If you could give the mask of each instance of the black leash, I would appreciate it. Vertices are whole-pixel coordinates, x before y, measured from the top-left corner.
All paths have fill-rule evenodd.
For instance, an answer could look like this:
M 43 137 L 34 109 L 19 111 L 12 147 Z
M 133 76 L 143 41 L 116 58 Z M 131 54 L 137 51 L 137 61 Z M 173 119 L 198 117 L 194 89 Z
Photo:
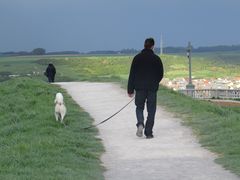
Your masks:
M 109 117 L 99 123 L 98 124 L 89 126 L 90 127 L 83 128 L 84 130 L 89 129 L 94 127 L 98 127 L 97 126 L 104 123 L 109 120 L 113 117 L 119 113 L 131 103 L 135 98 L 132 98 L 130 102 L 129 102 L 118 111 Z

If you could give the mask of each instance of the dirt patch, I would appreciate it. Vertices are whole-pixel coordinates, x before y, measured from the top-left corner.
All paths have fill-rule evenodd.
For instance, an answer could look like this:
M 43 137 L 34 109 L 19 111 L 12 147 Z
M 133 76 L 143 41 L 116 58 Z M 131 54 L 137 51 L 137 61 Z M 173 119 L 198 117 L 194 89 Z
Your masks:
M 223 100 L 210 100 L 210 102 L 214 103 L 221 106 L 228 107 L 240 107 L 240 102 L 238 101 Z

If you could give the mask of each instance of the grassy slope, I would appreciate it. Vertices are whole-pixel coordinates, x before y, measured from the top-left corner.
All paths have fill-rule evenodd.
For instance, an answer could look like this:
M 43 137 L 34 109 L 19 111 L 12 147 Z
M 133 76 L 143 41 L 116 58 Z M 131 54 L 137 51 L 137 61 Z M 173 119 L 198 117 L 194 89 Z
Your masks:
M 62 90 L 52 85 L 40 81 L 27 78 L 19 78 L 1 83 L 0 88 L 0 140 L 0 179 L 103 179 L 102 173 L 103 169 L 100 165 L 99 155 L 104 151 L 101 143 L 95 136 L 97 132 L 92 129 L 85 132 L 79 128 L 87 126 L 92 122 L 87 113 L 83 112 L 64 91 L 64 94 L 68 113 L 66 117 L 66 129 L 61 123 L 56 123 L 55 118 L 53 113 L 54 109 L 54 99 L 55 93 Z
M 194 56 L 203 57 L 209 59 L 209 58 L 214 59 L 218 61 L 222 61 L 223 63 L 235 65 L 240 65 L 240 51 L 231 51 L 227 52 L 223 52 L 207 53 L 200 53 L 194 54 Z
M 194 56 L 192 60 L 192 74 L 193 78 L 217 78 L 232 77 L 239 76 L 240 66 L 236 66 L 236 64 L 232 64 L 233 62 L 229 60 L 229 64 L 226 58 L 225 61 L 224 61 L 217 56 L 209 55 L 204 55 L 206 56 L 197 55 L 199 56 Z M 170 79 L 180 77 L 188 77 L 188 60 L 183 56 L 170 56 L 166 55 L 162 57 L 165 69 L 166 70 L 165 77 Z M 239 62 L 240 60 L 240 55 L 239 57 Z
M 5 75 L 12 74 L 14 75 L 27 76 L 27 74 L 29 74 L 33 75 L 33 73 L 35 72 L 39 72 L 41 75 L 42 76 L 45 67 L 42 67 L 35 63 L 33 62 L 42 57 L 35 56 L 23 57 L 25 56 L 21 56 L 17 57 L 0 57 L 0 81 L 4 79 L 9 79 L 3 76 Z M 34 75 L 34 76 L 38 76 L 36 75 Z
M 240 144 L 239 140 L 240 134 L 240 111 L 236 108 L 224 108 L 205 102 L 196 101 L 176 93 L 163 88 L 161 88 L 159 92 L 159 103 L 183 118 L 185 123 L 193 128 L 195 133 L 197 134 L 202 144 L 213 151 L 218 153 L 220 158 L 216 161 L 240 175 Z M 35 57 L 34 61 L 32 61 L 33 65 L 40 69 L 44 70 L 48 62 L 53 62 L 58 69 L 57 80 L 62 81 L 77 80 L 100 81 L 115 81 L 120 82 L 126 85 L 126 82 L 132 57 L 106 57 L 103 56 L 99 57 Z M 221 54 L 221 57 L 228 57 L 235 56 L 229 64 L 227 58 L 218 60 L 219 55 L 206 54 L 205 56 L 199 56 L 193 59 L 193 75 L 197 78 L 203 78 L 235 76 L 239 75 L 240 66 L 237 63 L 239 55 L 235 54 Z M 165 74 L 167 78 L 184 77 L 188 77 L 187 66 L 187 61 L 185 57 L 179 56 L 172 56 L 167 55 L 162 57 L 165 69 Z M 7 58 L 2 59 L 0 57 L 0 64 L 9 62 Z M 45 77 L 36 77 L 40 79 Z
M 1 74 L 19 74 L 22 76 L 26 76 L 26 74 L 30 74 L 34 77 L 40 79 L 47 79 L 43 75 L 48 63 L 51 62 L 55 65 L 57 70 L 56 81 L 74 81 L 78 80 L 99 81 L 110 81 L 122 78 L 127 79 L 132 57 L 130 56 L 113 56 L 109 57 L 105 56 L 94 57 L 83 57 L 45 56 L 30 56 L 28 57 L 0 57 L 0 79 L 4 79 Z M 240 53 L 225 54 L 221 54 L 211 54 L 195 55 L 193 58 L 193 76 L 196 78 L 205 78 L 230 77 L 239 76 L 240 66 L 236 64 L 240 61 Z M 188 77 L 188 61 L 185 56 L 169 55 L 164 55 L 162 58 L 165 69 L 165 78 Z M 34 74 L 34 72 L 39 72 L 39 74 Z
M 110 57 L 102 56 L 100 57 L 85 57 L 57 58 L 52 58 L 45 60 L 36 61 L 39 63 L 46 64 L 51 61 L 58 65 L 59 75 L 57 80 L 63 81 L 65 78 L 73 80 L 90 80 L 105 81 L 110 80 L 114 77 L 120 77 L 127 80 L 130 65 L 133 57 L 127 56 L 122 56 Z M 230 77 L 239 76 L 240 66 L 236 66 L 232 64 L 228 64 L 218 59 L 208 56 L 210 57 L 194 57 L 192 66 L 193 70 L 193 76 L 196 78 L 207 78 Z M 188 77 L 188 61 L 186 57 L 182 56 L 164 55 L 162 58 L 165 70 L 165 78 L 171 78 L 169 79 L 180 77 Z

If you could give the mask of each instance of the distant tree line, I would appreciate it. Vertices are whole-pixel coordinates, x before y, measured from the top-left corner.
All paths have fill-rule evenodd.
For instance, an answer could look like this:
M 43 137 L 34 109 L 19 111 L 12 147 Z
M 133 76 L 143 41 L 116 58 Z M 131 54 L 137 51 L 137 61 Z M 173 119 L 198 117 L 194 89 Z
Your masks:
M 46 54 L 46 50 L 42 48 L 36 48 L 34 49 L 30 52 L 25 51 L 13 52 L 14 51 L 0 53 L 2 55 L 10 55 L 14 56 L 19 55 L 17 56 L 21 55 L 19 56 L 34 55 L 44 55 Z
M 239 51 L 240 49 L 240 45 L 234 45 L 230 46 L 222 45 L 218 45 L 220 46 L 205 47 L 199 47 L 193 50 L 196 52 L 208 52 L 223 51 Z
M 192 47 L 192 51 L 195 52 L 200 52 L 198 53 L 205 52 L 209 52 L 226 51 L 240 51 L 240 45 L 233 45 L 229 46 L 225 45 L 220 45 L 218 46 L 202 47 L 198 47 L 196 48 Z M 136 54 L 140 52 L 142 50 L 139 50 L 131 48 L 132 49 L 123 49 L 119 51 L 92 51 L 85 53 L 80 53 L 83 54 Z M 186 53 L 187 47 L 164 47 L 163 51 L 165 52 L 163 53 Z M 157 47 L 153 50 L 157 53 L 160 53 L 160 49 L 161 48 Z
M 76 51 L 58 51 L 54 52 L 49 52 L 45 54 L 47 55 L 73 55 L 80 54 L 80 52 Z
M 118 50 L 120 51 L 105 50 L 91 51 L 84 53 L 83 53 L 76 51 L 64 51 L 50 52 L 46 52 L 46 50 L 42 48 L 36 48 L 29 52 L 25 51 L 13 52 L 0 52 L 0 55 L 4 56 L 14 56 L 36 55 L 82 55 L 87 55 L 91 54 L 95 55 L 100 54 L 112 55 L 123 54 L 136 54 L 141 51 L 133 48 Z M 198 53 L 204 52 L 208 52 L 227 51 L 240 51 L 240 45 L 233 45 L 229 46 L 225 45 L 221 45 L 217 46 L 205 47 L 192 48 L 193 52 L 200 52 Z M 163 51 L 165 52 L 163 53 L 185 53 L 186 51 L 186 47 L 164 47 Z M 155 51 L 156 53 L 160 53 L 160 48 L 156 46 Z
M 46 50 L 42 48 L 38 48 L 34 49 L 30 52 L 26 51 L 22 51 L 16 52 L 12 51 L 0 53 L 0 55 L 11 56 L 20 56 L 35 55 L 65 55 L 70 54 L 68 55 L 76 54 L 80 54 L 80 52 L 76 51 L 62 51 L 50 52 L 46 52 Z
M 95 55 L 100 54 L 119 54 L 119 51 L 103 50 L 99 50 L 97 51 L 90 51 L 86 53 L 82 53 L 85 54 L 91 54 Z
M 192 51 L 198 53 L 206 52 L 210 52 L 227 51 L 240 51 L 240 45 L 233 45 L 229 46 L 225 45 L 220 45 L 218 46 L 201 47 L 197 47 L 197 48 L 192 47 Z M 164 53 L 185 53 L 187 48 L 188 47 L 166 47 L 163 49 Z M 160 53 L 160 48 L 156 48 L 155 50 L 156 52 Z
M 139 52 L 140 51 L 132 48 L 130 49 L 123 49 L 119 51 L 110 51 L 112 50 L 104 51 L 90 51 L 86 53 L 83 54 L 135 54 Z
M 124 49 L 119 51 L 105 50 L 91 51 L 84 53 L 83 53 L 76 51 L 62 51 L 50 52 L 46 52 L 45 49 L 41 48 L 37 48 L 30 52 L 25 51 L 13 52 L 14 51 L 0 53 L 0 55 L 11 56 L 19 56 L 36 55 L 87 55 L 91 54 L 95 55 L 102 54 L 135 54 L 139 52 L 139 50 L 133 49 Z

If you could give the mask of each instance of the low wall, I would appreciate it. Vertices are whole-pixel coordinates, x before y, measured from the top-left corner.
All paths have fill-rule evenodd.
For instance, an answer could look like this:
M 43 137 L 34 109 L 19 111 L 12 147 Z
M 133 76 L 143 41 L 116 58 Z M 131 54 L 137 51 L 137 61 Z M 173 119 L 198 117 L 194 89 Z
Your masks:
M 179 92 L 192 97 L 194 98 L 201 99 L 211 99 L 215 98 L 226 99 L 240 99 L 240 90 L 236 90 L 220 89 L 202 89 L 200 90 L 179 90 Z

